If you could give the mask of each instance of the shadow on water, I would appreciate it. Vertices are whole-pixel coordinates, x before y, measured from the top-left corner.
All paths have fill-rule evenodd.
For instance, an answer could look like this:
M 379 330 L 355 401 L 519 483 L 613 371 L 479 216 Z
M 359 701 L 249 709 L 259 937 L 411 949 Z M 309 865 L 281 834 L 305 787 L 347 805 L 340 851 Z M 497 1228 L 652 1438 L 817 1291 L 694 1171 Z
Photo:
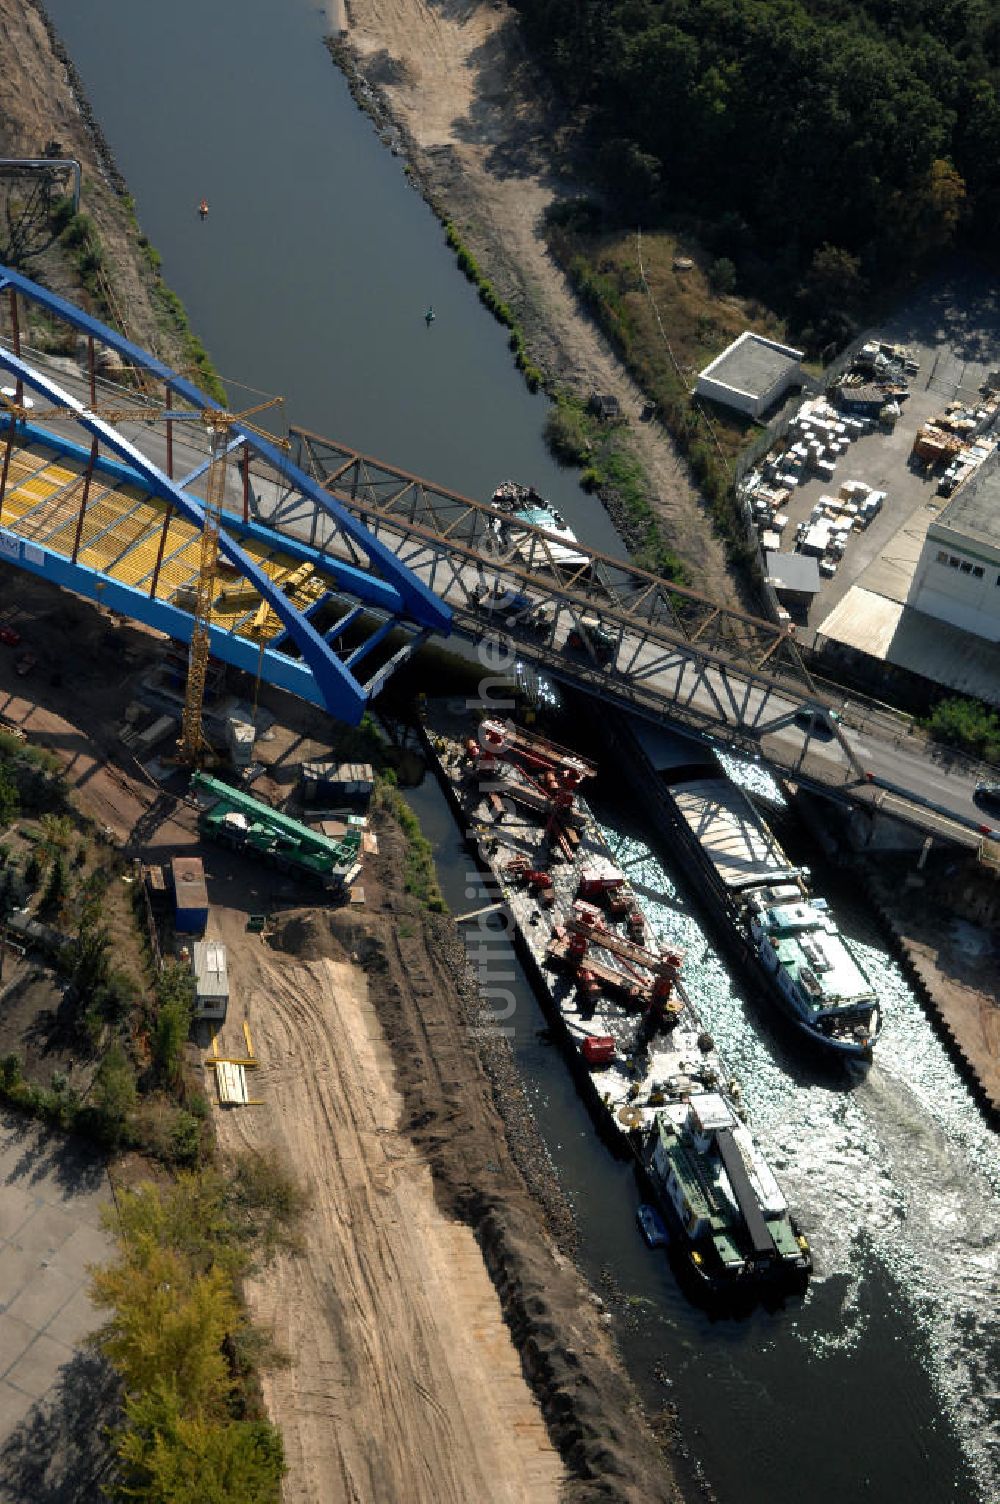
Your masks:
M 592 544 L 618 553 L 622 547 L 600 502 L 580 491 L 575 472 L 559 469 L 542 440 L 548 401 L 530 393 L 514 365 L 505 330 L 485 310 L 445 244 L 442 228 L 354 102 L 322 41 L 328 20 L 312 0 L 173 0 L 169 6 L 134 5 L 128 0 L 47 0 L 46 9 L 67 45 L 137 205 L 141 226 L 162 256 L 164 280 L 176 291 L 229 388 L 231 405 L 242 406 L 241 387 L 285 395 L 288 420 L 482 501 L 507 477 L 536 485 Z M 197 109 L 181 105 L 185 80 L 197 87 Z M 195 210 L 203 195 L 212 207 L 204 223 Z M 423 315 L 430 305 L 437 316 L 429 327 Z

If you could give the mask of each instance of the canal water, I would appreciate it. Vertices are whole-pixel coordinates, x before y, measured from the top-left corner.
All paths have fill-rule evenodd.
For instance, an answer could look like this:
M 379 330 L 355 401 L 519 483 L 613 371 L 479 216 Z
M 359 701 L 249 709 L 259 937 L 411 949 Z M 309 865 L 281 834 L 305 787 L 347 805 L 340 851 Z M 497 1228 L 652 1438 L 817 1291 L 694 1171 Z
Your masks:
M 866 912 L 837 890 L 835 910 L 884 1001 L 886 1021 L 876 1061 L 868 1071 L 830 1072 L 811 1060 L 777 1020 L 771 1025 L 718 955 L 696 905 L 650 845 L 616 791 L 605 788 L 600 809 L 608 841 L 659 937 L 685 950 L 684 984 L 743 1091 L 752 1127 L 810 1239 L 816 1268 L 806 1295 L 735 1318 L 720 1318 L 689 1304 L 661 1255 L 646 1250 L 633 1225 L 639 1195 L 631 1169 L 604 1152 L 513 952 L 498 933 L 473 958 L 491 988 L 512 987 L 516 998 L 514 1047 L 545 1138 L 580 1225 L 582 1263 L 618 1315 L 617 1332 L 630 1370 L 649 1404 L 675 1403 L 691 1458 L 722 1504 L 761 1504 L 800 1493 L 827 1504 L 847 1499 L 990 1502 L 1000 1497 L 1000 1326 L 994 1293 L 1000 1283 L 1000 1155 L 997 1144 Z M 429 778 L 411 798 L 436 849 L 445 897 L 457 911 L 487 901 L 439 788 Z
M 620 550 L 606 514 L 550 456 L 543 441 L 546 400 L 530 394 L 513 365 L 505 330 L 485 312 L 445 244 L 442 228 L 403 174 L 403 162 L 380 143 L 321 41 L 327 24 L 325 8 L 300 0 L 180 0 L 154 6 L 124 0 L 47 0 L 47 9 L 70 52 L 136 202 L 140 224 L 162 255 L 165 280 L 176 290 L 227 385 L 232 408 L 254 402 L 256 390 L 284 395 L 290 421 L 482 501 L 507 477 L 533 484 L 553 500 L 594 546 Z M 210 205 L 205 223 L 196 211 L 203 196 Z
M 528 985 L 501 935 L 489 949 L 491 976 L 507 970 L 516 999 L 514 1044 L 547 1144 L 580 1223 L 582 1263 L 613 1306 L 625 1359 L 650 1404 L 676 1403 L 684 1439 L 722 1504 L 755 1504 L 804 1496 L 820 1504 L 857 1500 L 988 1501 L 1000 1498 L 998 1259 L 1000 1168 L 996 1144 L 864 911 L 836 903 L 886 1001 L 887 1022 L 874 1067 L 851 1084 L 823 1078 L 779 1030 L 771 1032 L 716 954 L 695 909 L 617 802 L 605 812 L 609 833 L 658 931 L 687 949 L 686 983 L 743 1089 L 753 1125 L 811 1239 L 818 1269 L 805 1298 L 737 1320 L 715 1320 L 686 1301 L 662 1257 L 646 1250 L 633 1228 L 637 1193 L 631 1171 L 601 1147 Z M 605 514 L 549 458 L 541 438 L 545 404 L 529 395 L 512 367 L 503 334 L 456 271 L 438 226 L 355 106 L 321 44 L 326 10 L 299 0 L 178 0 L 158 8 L 115 0 L 47 0 L 137 201 L 140 222 L 164 256 L 164 270 L 229 385 L 234 406 L 255 390 L 285 393 L 291 420 L 479 498 L 510 474 L 548 493 L 590 542 L 614 548 Z M 475 907 L 480 888 L 439 789 L 428 779 L 412 798 L 437 852 L 446 896 L 456 910 Z M 204 226 L 195 211 L 203 194 L 212 208 Z

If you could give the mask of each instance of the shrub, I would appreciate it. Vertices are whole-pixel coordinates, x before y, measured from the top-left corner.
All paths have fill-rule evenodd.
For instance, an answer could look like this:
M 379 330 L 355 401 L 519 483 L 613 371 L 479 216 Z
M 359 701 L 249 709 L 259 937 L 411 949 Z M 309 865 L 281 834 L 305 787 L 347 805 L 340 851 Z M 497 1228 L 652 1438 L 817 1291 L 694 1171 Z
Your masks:
M 957 747 L 989 761 L 1000 762 L 1000 719 L 997 712 L 978 701 L 959 698 L 950 698 L 937 703 L 925 724 L 932 738 L 943 743 Z
M 546 418 L 545 437 L 550 450 L 562 464 L 581 466 L 586 463 L 592 448 L 586 420 L 580 404 L 561 397 L 552 405 Z
M 168 1081 L 175 1081 L 179 1073 L 182 1050 L 190 1029 L 194 998 L 194 981 L 188 969 L 180 963 L 169 963 L 161 970 L 156 983 L 156 1011 L 153 1032 L 153 1059 L 162 1078 Z
M 106 1122 L 109 1133 L 109 1141 L 118 1142 L 126 1121 L 135 1108 L 137 1098 L 134 1071 L 120 1046 L 113 1046 L 106 1054 L 95 1077 L 93 1094 L 94 1104 Z
M 171 1126 L 169 1135 L 170 1155 L 174 1163 L 180 1166 L 189 1167 L 196 1165 L 200 1157 L 202 1142 L 202 1124 L 198 1117 L 187 1111 L 179 1109 Z
M 20 808 L 20 802 L 17 785 L 7 767 L 0 762 L 0 827 L 5 827 L 9 825 L 17 818 Z

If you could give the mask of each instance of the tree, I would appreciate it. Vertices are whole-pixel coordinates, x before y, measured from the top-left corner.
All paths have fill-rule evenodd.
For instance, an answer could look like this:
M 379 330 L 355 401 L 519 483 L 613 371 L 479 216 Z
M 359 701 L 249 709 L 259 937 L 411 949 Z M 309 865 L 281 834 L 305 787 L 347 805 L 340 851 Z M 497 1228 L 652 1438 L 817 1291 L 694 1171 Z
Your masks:
M 24 868 L 24 882 L 29 892 L 35 891 L 41 879 L 44 869 L 44 863 L 37 847 L 32 849 Z
M 713 291 L 718 295 L 724 296 L 732 292 L 735 288 L 737 274 L 735 264 L 727 257 L 720 257 L 713 262 L 709 269 L 709 281 Z
M 118 1456 L 128 1470 L 131 1496 L 157 1504 L 277 1504 L 285 1464 L 280 1434 L 268 1422 L 246 1420 L 220 1424 L 197 1414 L 182 1413 L 182 1403 L 176 1392 L 161 1387 L 150 1394 L 128 1398 L 125 1405 L 128 1429 L 119 1435 Z
M 0 828 L 8 826 L 17 818 L 20 808 L 20 804 L 17 786 L 8 768 L 0 762 Z
M 964 211 L 966 196 L 966 184 L 951 162 L 940 158 L 933 161 L 919 190 L 913 197 L 913 233 L 918 237 L 921 251 L 931 253 L 945 249 L 953 241 Z
M 73 836 L 73 827 L 69 816 L 47 813 L 41 817 L 42 843 L 47 854 L 52 855 L 66 851 Z
M 184 1397 L 185 1410 L 222 1418 L 232 1386 L 222 1342 L 242 1324 L 229 1273 L 219 1266 L 197 1274 L 176 1249 L 160 1247 L 144 1236 L 132 1244 L 118 1262 L 92 1274 L 93 1303 L 113 1313 L 98 1336 L 98 1345 L 121 1376 L 127 1391 L 152 1393 L 162 1386 Z
M 48 912 L 56 912 L 66 894 L 68 886 L 68 874 L 64 855 L 59 851 L 56 855 L 49 870 L 48 877 L 41 901 L 41 908 Z
M 864 291 L 864 282 L 860 272 L 860 258 L 843 249 L 827 243 L 819 247 L 815 252 L 800 296 L 806 301 L 811 311 L 820 315 L 854 306 Z
M 82 914 L 76 938 L 67 948 L 70 978 L 84 998 L 89 998 L 95 990 L 106 982 L 110 967 L 109 956 L 111 937 L 107 928 L 99 920 L 100 911 L 87 906 Z

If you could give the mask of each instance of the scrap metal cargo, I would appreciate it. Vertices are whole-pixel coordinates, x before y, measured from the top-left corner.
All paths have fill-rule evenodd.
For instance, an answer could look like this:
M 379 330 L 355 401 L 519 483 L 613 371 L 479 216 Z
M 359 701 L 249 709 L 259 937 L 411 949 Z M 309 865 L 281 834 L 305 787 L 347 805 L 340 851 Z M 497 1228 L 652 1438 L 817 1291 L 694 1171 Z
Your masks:
M 520 727 L 485 719 L 475 735 L 463 708 L 434 707 L 428 742 L 447 793 L 458 811 L 479 861 L 492 875 L 544 1005 L 553 1017 L 597 1122 L 615 1148 L 633 1155 L 674 1232 L 682 1269 L 713 1294 L 799 1284 L 807 1277 L 812 1261 L 779 1187 L 744 1121 L 739 1092 L 679 979 L 683 957 L 648 934 L 634 892 L 613 862 L 602 834 L 578 789 L 596 771 L 593 764 Z

